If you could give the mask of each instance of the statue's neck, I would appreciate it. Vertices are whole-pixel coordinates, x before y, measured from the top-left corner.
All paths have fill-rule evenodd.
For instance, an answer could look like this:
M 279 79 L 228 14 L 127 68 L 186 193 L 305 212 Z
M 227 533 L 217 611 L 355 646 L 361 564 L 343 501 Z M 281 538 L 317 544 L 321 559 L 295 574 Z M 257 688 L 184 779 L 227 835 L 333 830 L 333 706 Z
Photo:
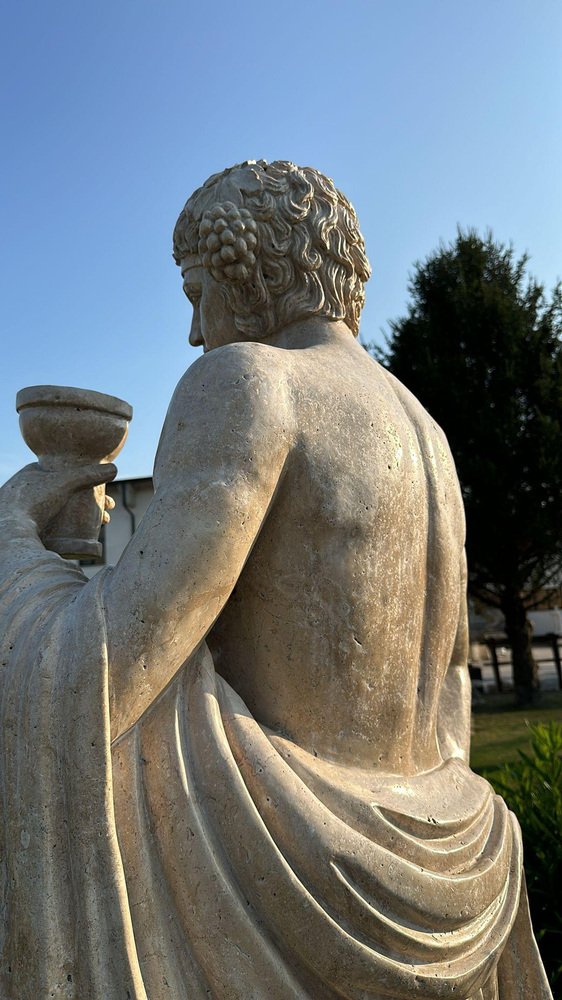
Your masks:
M 272 346 L 284 349 L 300 349 L 330 342 L 343 337 L 347 339 L 354 336 L 342 320 L 331 320 L 324 317 L 311 316 L 287 325 L 265 338 L 264 342 Z

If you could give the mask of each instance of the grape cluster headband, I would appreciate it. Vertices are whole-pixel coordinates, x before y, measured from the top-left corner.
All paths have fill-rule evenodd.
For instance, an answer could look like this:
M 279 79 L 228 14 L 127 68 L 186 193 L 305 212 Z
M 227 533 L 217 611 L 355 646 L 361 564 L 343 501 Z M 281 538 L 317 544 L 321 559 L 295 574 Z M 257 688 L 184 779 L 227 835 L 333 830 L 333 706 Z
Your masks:
M 199 225 L 198 251 L 204 267 L 208 269 L 215 280 L 240 285 L 247 281 L 256 264 L 255 249 L 257 245 L 257 225 L 250 212 L 227 201 L 204 212 Z

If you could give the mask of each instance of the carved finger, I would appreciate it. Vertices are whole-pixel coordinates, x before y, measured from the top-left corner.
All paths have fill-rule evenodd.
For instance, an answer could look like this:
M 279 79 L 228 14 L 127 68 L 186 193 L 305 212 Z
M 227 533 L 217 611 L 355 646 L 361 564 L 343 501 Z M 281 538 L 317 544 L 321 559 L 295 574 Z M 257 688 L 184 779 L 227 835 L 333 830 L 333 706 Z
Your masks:
M 73 490 L 77 490 L 109 482 L 114 479 L 117 472 L 116 466 L 111 463 L 102 463 L 79 469 L 73 469 L 68 471 L 68 480 Z

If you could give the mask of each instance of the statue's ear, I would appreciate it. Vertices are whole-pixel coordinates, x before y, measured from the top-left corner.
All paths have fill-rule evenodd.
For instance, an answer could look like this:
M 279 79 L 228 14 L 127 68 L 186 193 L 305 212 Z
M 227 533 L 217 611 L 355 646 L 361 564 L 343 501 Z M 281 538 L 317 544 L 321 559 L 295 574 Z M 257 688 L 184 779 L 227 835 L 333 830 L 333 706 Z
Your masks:
M 250 212 L 243 208 L 238 208 L 233 202 L 226 202 L 215 205 L 204 213 L 199 224 L 198 251 L 203 264 L 217 281 L 233 284 L 245 284 L 256 269 L 256 250 L 258 242 L 258 227 Z

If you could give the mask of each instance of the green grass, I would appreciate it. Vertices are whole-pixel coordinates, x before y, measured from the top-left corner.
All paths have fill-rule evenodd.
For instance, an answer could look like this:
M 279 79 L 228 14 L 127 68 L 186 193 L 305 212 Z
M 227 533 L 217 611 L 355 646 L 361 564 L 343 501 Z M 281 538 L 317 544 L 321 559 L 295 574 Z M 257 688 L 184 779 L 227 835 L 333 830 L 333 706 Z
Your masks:
M 518 759 L 518 749 L 529 751 L 530 739 L 529 724 L 554 721 L 562 723 L 562 691 L 550 691 L 542 694 L 539 705 L 516 710 L 513 706 L 513 694 L 487 695 L 482 704 L 476 706 L 473 711 L 473 724 L 471 754 L 471 767 L 480 773 L 485 770 L 488 777 L 505 763 Z

